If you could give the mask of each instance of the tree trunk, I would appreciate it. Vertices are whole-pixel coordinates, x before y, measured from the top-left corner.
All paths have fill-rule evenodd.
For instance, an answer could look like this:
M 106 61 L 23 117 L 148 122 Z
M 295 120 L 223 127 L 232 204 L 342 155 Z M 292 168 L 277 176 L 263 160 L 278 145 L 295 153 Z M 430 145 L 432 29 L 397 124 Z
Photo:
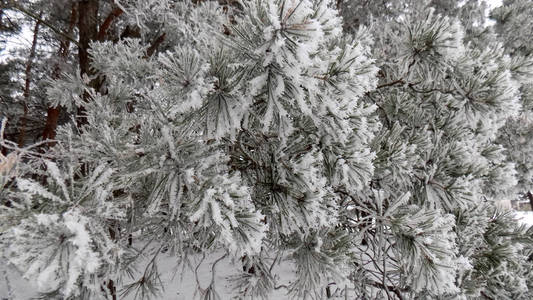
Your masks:
M 98 20 L 99 0 L 83 0 L 79 2 L 79 9 L 81 13 L 79 15 L 78 22 L 79 38 L 78 53 L 80 72 L 83 78 L 84 75 L 91 76 L 93 73 L 90 67 L 90 58 L 88 53 L 90 41 L 96 41 L 98 34 Z M 77 124 L 79 128 L 87 123 L 87 119 L 84 107 L 79 107 L 77 113 Z M 84 93 L 83 98 L 85 101 L 89 101 L 89 93 Z M 91 86 L 96 86 L 97 78 L 91 82 Z
M 58 123 L 59 116 L 61 108 L 59 107 L 49 107 L 47 111 L 47 118 L 46 122 L 45 127 L 42 134 L 43 140 L 50 139 L 54 139 L 56 134 L 56 130 Z M 65 38 L 60 42 L 60 47 L 58 51 L 58 55 L 61 61 L 66 60 L 69 54 L 70 46 L 70 39 Z M 76 23 L 77 14 L 76 3 L 74 2 L 71 8 L 71 14 L 69 22 L 69 26 L 67 34 L 70 36 L 72 34 L 74 27 Z M 55 65 L 52 75 L 52 79 L 57 79 L 61 76 L 61 71 L 60 62 Z M 50 142 L 50 146 L 54 145 Z
M 531 191 L 528 191 L 526 195 L 527 195 L 530 205 L 530 209 L 533 210 L 533 193 L 532 195 Z
M 23 115 L 21 119 L 21 123 L 19 128 L 18 145 L 19 147 L 23 147 L 24 143 L 26 130 L 28 109 L 28 104 L 30 100 L 31 74 L 33 64 L 33 60 L 35 56 L 36 48 L 38 37 L 39 27 L 42 21 L 37 20 L 34 27 L 32 43 L 29 56 L 26 64 L 25 73 L 25 85 L 23 95 L 24 98 L 23 103 Z M 39 14 L 40 17 L 43 14 Z
M 47 111 L 47 118 L 45 126 L 42 137 L 44 141 L 48 139 L 52 140 L 55 138 L 56 132 L 60 111 L 60 107 L 49 107 Z M 55 143 L 51 142 L 50 141 L 49 146 L 51 146 Z
M 2 30 L 3 26 L 3 6 L 0 6 L 0 30 Z M 0 4 L 4 4 L 2 3 L 0 2 Z
M 98 32 L 98 18 L 99 0 L 83 0 L 79 2 L 79 8 L 80 12 L 78 20 L 79 40 L 78 54 L 79 56 L 79 63 L 81 74 L 91 75 L 90 66 L 90 61 L 88 53 L 90 42 L 96 39 Z

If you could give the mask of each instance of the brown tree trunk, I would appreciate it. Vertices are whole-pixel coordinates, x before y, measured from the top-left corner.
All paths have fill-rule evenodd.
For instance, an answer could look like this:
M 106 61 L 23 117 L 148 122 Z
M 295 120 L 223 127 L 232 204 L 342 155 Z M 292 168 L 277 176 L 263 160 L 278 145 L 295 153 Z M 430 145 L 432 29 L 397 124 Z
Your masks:
M 56 132 L 60 111 L 60 107 L 59 106 L 57 107 L 49 107 L 47 111 L 47 118 L 45 126 L 42 137 L 44 141 L 48 139 L 52 140 L 55 138 Z M 54 142 L 50 142 L 48 146 L 53 146 Z
M 531 191 L 528 191 L 526 195 L 527 195 L 530 205 L 530 209 L 533 210 L 533 193 L 532 195 Z
M 91 74 L 90 67 L 90 62 L 88 52 L 90 42 L 96 40 L 98 32 L 98 18 L 99 0 L 83 0 L 79 2 L 79 8 L 80 12 L 78 20 L 79 40 L 78 54 L 79 56 L 79 63 L 81 74 Z
M 42 134 L 43 140 L 50 139 L 54 139 L 56 134 L 56 130 L 58 123 L 59 116 L 61 108 L 59 107 L 49 107 L 47 111 L 47 118 L 46 122 L 45 127 Z M 70 40 L 65 38 L 60 42 L 60 47 L 58 51 L 58 55 L 61 61 L 66 60 L 69 54 L 70 46 Z M 76 3 L 74 2 L 71 8 L 71 14 L 69 22 L 69 27 L 67 33 L 69 36 L 72 34 L 74 27 L 76 23 L 77 14 Z M 61 76 L 61 71 L 60 62 L 58 62 L 54 68 L 52 75 L 52 79 L 57 79 Z M 54 145 L 51 142 L 50 146 Z
M 42 21 L 37 20 L 34 27 L 32 43 L 29 56 L 26 64 L 25 73 L 25 85 L 23 95 L 24 98 L 23 103 L 23 115 L 21 119 L 21 123 L 19 128 L 18 145 L 21 148 L 24 144 L 27 123 L 28 107 L 28 103 L 30 100 L 31 74 L 33 64 L 33 60 L 35 56 L 36 48 L 38 37 L 39 27 Z M 41 16 L 41 14 L 38 15 Z
M 79 8 L 80 12 L 78 20 L 79 41 L 78 48 L 78 53 L 80 72 L 82 76 L 86 75 L 89 76 L 94 75 L 90 67 L 90 59 L 88 51 L 90 49 L 89 42 L 97 40 L 98 34 L 98 20 L 99 0 L 83 0 L 79 2 Z M 77 113 L 77 125 L 79 129 L 81 127 L 87 123 L 87 119 L 84 107 L 79 107 Z M 88 93 L 84 93 L 83 97 L 84 101 L 89 101 L 90 97 Z M 97 79 L 91 81 L 91 86 L 96 87 L 97 83 L 96 84 Z
M 3 27 L 3 8 L 4 7 L 0 6 L 0 29 L 4 28 Z

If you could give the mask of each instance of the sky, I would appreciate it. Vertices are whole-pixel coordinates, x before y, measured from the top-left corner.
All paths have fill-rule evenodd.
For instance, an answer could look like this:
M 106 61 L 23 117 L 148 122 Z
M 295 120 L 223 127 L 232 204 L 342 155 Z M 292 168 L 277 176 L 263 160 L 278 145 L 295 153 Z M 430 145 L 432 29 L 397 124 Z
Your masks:
M 489 9 L 487 11 L 487 25 L 493 25 L 494 21 L 489 19 L 488 16 L 491 10 L 502 5 L 502 1 L 504 0 L 486 0 L 487 4 L 489 5 Z
M 502 1 L 504 0 L 486 0 L 488 3 L 489 7 L 491 7 L 491 9 L 502 5 Z

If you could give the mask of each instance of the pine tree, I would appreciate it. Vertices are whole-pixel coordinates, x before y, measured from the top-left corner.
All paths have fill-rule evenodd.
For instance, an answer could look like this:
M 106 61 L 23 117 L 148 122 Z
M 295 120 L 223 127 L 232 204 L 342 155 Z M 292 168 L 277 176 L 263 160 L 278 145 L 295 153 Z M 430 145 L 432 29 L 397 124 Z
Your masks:
M 78 62 L 47 81 L 48 120 L 56 142 L 46 141 L 26 146 L 4 138 L 5 119 L 1 126 L 0 145 L 9 151 L 0 157 L 1 244 L 4 255 L 47 297 L 70 299 L 156 298 L 166 284 L 161 280 L 159 257 L 172 254 L 178 263 L 196 272 L 207 256 L 216 256 L 208 286 L 197 286 L 197 297 L 217 300 L 222 285 L 231 284 L 235 298 L 268 298 L 274 289 L 284 289 L 292 299 L 331 297 L 330 282 L 345 285 L 344 296 L 360 299 L 530 299 L 531 293 L 533 230 L 517 224 L 512 214 L 497 209 L 496 201 L 515 192 L 514 158 L 501 138 L 501 129 L 524 110 L 520 97 L 527 74 L 518 77 L 508 45 L 495 42 L 496 36 L 477 23 L 485 14 L 475 0 L 460 8 L 455 2 L 413 1 L 378 2 L 289 0 L 232 2 L 228 3 L 148 0 L 114 2 L 87 0 L 78 2 L 77 40 Z M 224 260 L 233 264 L 232 276 L 222 283 L 215 280 L 216 265 Z M 60 125 L 51 118 L 58 108 L 72 120 Z
M 490 16 L 496 20 L 495 29 L 505 48 L 506 53 L 511 57 L 510 66 L 513 75 L 520 84 L 522 109 L 519 116 L 508 121 L 502 132 L 500 139 L 501 143 L 505 145 L 508 150 L 508 158 L 515 163 L 518 174 L 520 196 L 528 198 L 533 210 L 533 195 L 531 191 L 533 187 L 533 167 L 529 158 L 533 153 L 533 113 L 533 86 L 530 79 L 533 74 L 533 49 L 530 42 L 526 37 L 533 33 L 531 17 L 533 13 L 533 5 L 527 1 L 505 1 L 502 6 L 493 11 Z
M 517 225 L 508 214 L 499 212 L 494 202 L 511 193 L 515 185 L 513 161 L 507 161 L 503 145 L 494 142 L 507 119 L 517 117 L 520 108 L 518 100 L 518 83 L 509 68 L 509 60 L 503 48 L 491 40 L 490 30 L 482 29 L 482 20 L 463 16 L 483 16 L 483 7 L 472 1 L 460 8 L 454 3 L 435 1 L 426 4 L 419 2 L 404 11 L 403 23 L 386 22 L 388 15 L 370 26 L 377 42 L 374 54 L 380 67 L 381 82 L 376 91 L 368 94 L 370 101 L 376 104 L 384 126 L 376 148 L 377 156 L 375 178 L 376 186 L 392 195 L 408 191 L 412 196 L 408 203 L 437 214 L 431 223 L 440 224 L 438 217 L 451 227 L 443 227 L 437 238 L 415 238 L 424 235 L 424 226 L 416 224 L 417 234 L 401 234 L 391 246 L 400 245 L 399 266 L 408 253 L 423 255 L 414 258 L 420 269 L 414 269 L 416 263 L 406 264 L 411 272 L 401 269 L 396 273 L 412 275 L 398 278 L 397 282 L 404 280 L 407 284 L 404 295 L 434 297 L 529 298 L 528 288 L 525 284 L 529 268 L 528 253 L 531 233 Z M 360 271 L 376 278 L 385 277 L 383 269 L 376 274 L 375 267 Z M 522 283 L 513 290 L 497 283 L 503 280 Z M 462 220 L 487 213 L 484 221 L 469 223 Z M 467 237 L 475 232 L 485 238 L 472 245 Z M 451 18 L 437 15 L 436 12 L 448 14 Z M 462 26 L 454 16 L 461 16 Z M 428 5 L 436 5 L 435 10 L 429 9 Z M 513 236 L 524 237 L 520 242 Z M 399 285 L 391 279 L 391 286 Z M 491 237 L 498 232 L 496 241 Z

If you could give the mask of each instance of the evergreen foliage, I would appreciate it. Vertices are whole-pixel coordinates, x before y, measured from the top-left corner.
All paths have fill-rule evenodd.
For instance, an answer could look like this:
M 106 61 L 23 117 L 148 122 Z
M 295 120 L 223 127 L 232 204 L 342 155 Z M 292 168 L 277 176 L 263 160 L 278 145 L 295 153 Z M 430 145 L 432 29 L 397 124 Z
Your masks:
M 357 299 L 526 299 L 533 297 L 533 229 L 519 224 L 512 213 L 498 206 L 498 202 L 528 191 L 531 181 L 531 128 L 530 124 L 531 56 L 527 37 L 514 38 L 517 22 L 530 19 L 533 8 L 525 1 L 505 1 L 504 6 L 492 12 L 496 29 L 484 25 L 484 4 L 469 0 L 462 7 L 453 1 L 399 1 L 259 0 L 242 2 L 134 0 L 109 1 L 85 0 L 72 4 L 73 23 L 64 10 L 56 20 L 51 18 L 61 1 L 41 7 L 46 34 L 60 42 L 60 61 L 50 69 L 42 55 L 35 60 L 40 74 L 33 79 L 46 90 L 28 104 L 43 121 L 43 140 L 23 138 L 21 143 L 5 133 L 20 134 L 4 117 L 0 132 L 0 243 L 3 256 L 48 298 L 77 299 L 157 298 L 165 284 L 160 277 L 158 258 L 163 254 L 176 256 L 176 263 L 196 272 L 206 256 L 220 255 L 212 266 L 213 278 L 205 289 L 198 283 L 196 296 L 203 299 L 220 299 L 219 286 L 231 284 L 234 298 L 268 298 L 273 290 L 283 288 L 290 299 L 320 298 L 331 281 L 347 286 L 344 292 Z M 215 281 L 216 264 L 229 259 L 235 269 L 225 283 Z M 2 94 L 11 95 L 13 75 L 0 77 Z M 33 16 L 32 0 L 8 8 Z M 78 64 L 68 52 L 70 41 L 79 49 Z M 290 282 L 278 267 L 281 263 L 290 265 Z M 45 127 L 44 108 L 35 104 L 43 99 L 48 110 Z M 50 117 L 61 109 L 61 122 Z M 14 102 L 1 105 L 11 113 Z M 81 17 L 95 11 L 96 19 Z

